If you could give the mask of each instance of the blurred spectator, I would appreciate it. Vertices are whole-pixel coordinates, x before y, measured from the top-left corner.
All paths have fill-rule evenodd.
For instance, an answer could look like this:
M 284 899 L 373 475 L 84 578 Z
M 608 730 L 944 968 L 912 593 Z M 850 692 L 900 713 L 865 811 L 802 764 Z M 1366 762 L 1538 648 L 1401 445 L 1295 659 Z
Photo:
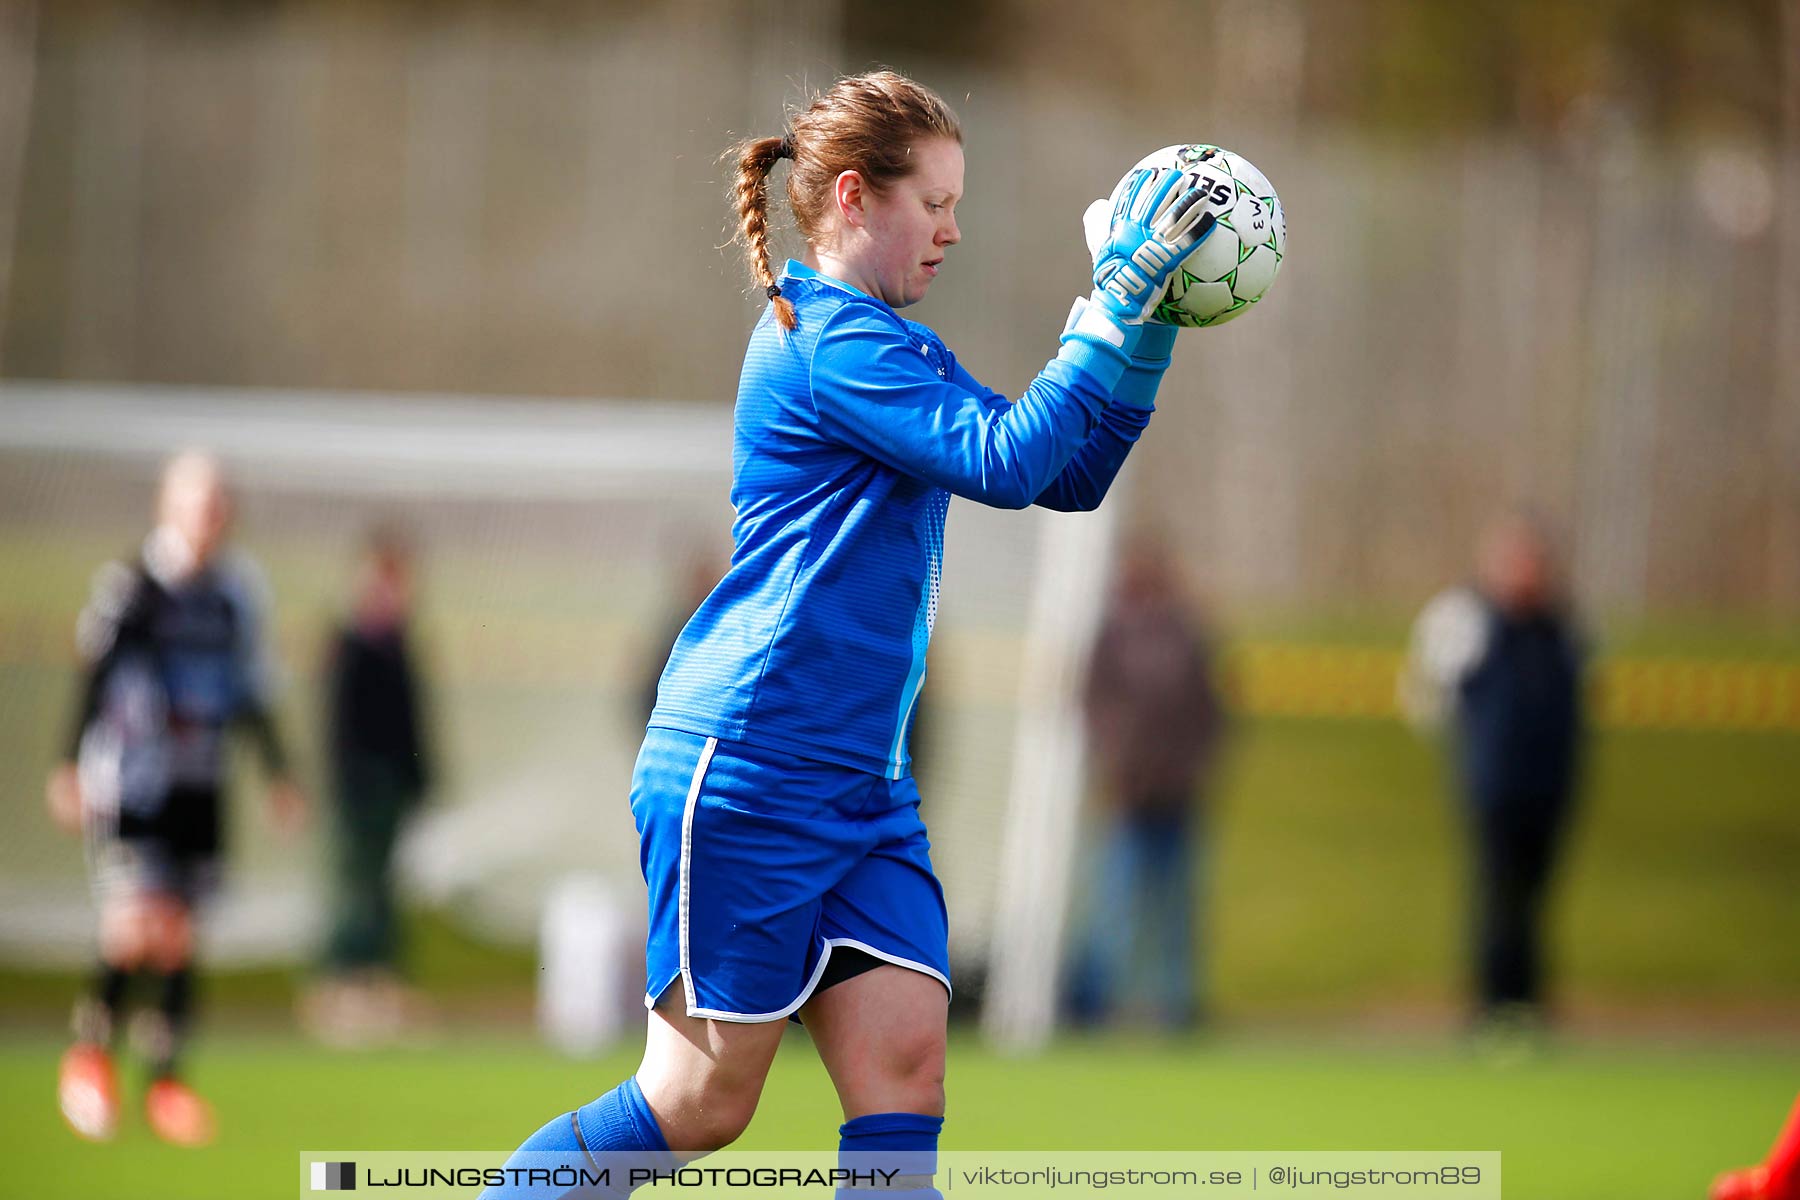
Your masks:
M 58 1101 L 73 1131 L 92 1140 L 107 1140 L 116 1132 L 119 1101 L 112 1046 L 134 982 L 156 981 L 155 1003 L 136 1025 L 151 1070 L 145 1112 L 153 1132 L 172 1143 L 193 1146 L 211 1141 L 215 1120 L 210 1106 L 180 1078 L 179 1061 L 193 1017 L 195 914 L 216 883 L 222 846 L 227 730 L 240 725 L 253 735 L 272 783 L 269 796 L 278 820 L 292 827 L 302 815 L 303 799 L 287 775 L 287 757 L 270 715 L 275 671 L 264 653 L 265 588 L 250 560 L 226 549 L 233 508 L 221 465 L 210 455 L 190 451 L 171 460 L 162 477 L 156 526 L 134 558 L 102 567 L 76 633 L 85 673 L 64 761 L 51 775 L 47 794 L 53 816 L 65 829 L 85 831 L 100 917 L 100 969 L 74 1012 L 75 1043 L 62 1059 Z
M 1513 513 L 1496 522 L 1480 540 L 1475 585 L 1455 587 L 1433 599 L 1416 622 L 1402 696 L 1418 725 L 1452 724 L 1454 759 L 1474 848 L 1474 974 L 1478 1025 L 1493 1028 L 1540 1022 L 1545 991 L 1541 931 L 1545 895 L 1571 813 L 1582 737 L 1581 651 L 1557 579 L 1548 538 L 1533 518 Z
M 394 848 L 406 821 L 422 802 L 431 781 L 431 760 L 423 729 L 421 687 L 407 633 L 413 605 L 412 551 L 404 537 L 389 527 L 372 531 L 363 550 L 351 614 L 333 638 L 329 657 L 326 725 L 335 816 L 335 911 L 325 957 L 326 978 L 314 988 L 302 1010 L 305 1022 L 318 1037 L 340 1044 L 364 1044 L 388 1039 L 402 1030 L 418 1003 L 401 981 L 402 933 L 391 868 Z
M 1067 988 L 1067 1012 L 1079 1024 L 1099 1023 L 1114 1015 L 1119 995 L 1134 968 L 1140 934 L 1147 940 L 1149 997 L 1156 1020 L 1170 1028 L 1190 1027 L 1202 1018 L 1196 951 L 1197 870 L 1204 857 L 1203 784 L 1216 756 L 1226 720 L 1212 680 L 1211 649 L 1204 627 L 1184 595 L 1164 544 L 1146 536 L 1126 546 L 1090 659 L 1082 696 L 1091 752 L 1107 809 L 1099 854 L 1097 881 L 1078 929 Z

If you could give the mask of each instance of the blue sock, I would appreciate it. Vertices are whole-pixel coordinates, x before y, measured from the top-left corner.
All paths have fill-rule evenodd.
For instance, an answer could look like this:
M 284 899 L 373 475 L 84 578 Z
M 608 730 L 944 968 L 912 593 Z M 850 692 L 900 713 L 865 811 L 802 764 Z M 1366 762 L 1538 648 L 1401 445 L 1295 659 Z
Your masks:
M 506 1162 L 507 1181 L 484 1190 L 481 1200 L 623 1200 L 645 1179 L 640 1175 L 634 1184 L 632 1170 L 669 1170 L 675 1162 L 663 1134 L 635 1078 L 629 1078 L 618 1087 L 577 1110 L 552 1119 L 527 1139 Z
M 865 1200 L 880 1193 L 890 1180 L 910 1176 L 927 1183 L 936 1172 L 938 1139 L 945 1119 L 912 1113 L 880 1113 L 855 1118 L 840 1127 L 839 1167 L 875 1179 L 876 1189 L 839 1188 L 835 1200 Z M 903 1192 L 907 1200 L 944 1200 L 935 1187 L 923 1187 Z

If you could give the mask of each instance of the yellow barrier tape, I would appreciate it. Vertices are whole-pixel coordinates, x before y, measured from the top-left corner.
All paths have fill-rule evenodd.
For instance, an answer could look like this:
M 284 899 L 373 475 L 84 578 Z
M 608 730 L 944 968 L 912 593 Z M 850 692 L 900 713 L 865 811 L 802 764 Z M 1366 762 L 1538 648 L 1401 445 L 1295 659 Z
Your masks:
M 1593 665 L 1588 682 L 1589 710 L 1596 725 L 1621 728 L 1800 731 L 1800 663 L 1661 657 L 1604 659 Z M 1401 652 L 1378 648 L 1247 642 L 1233 645 L 1224 660 L 1228 687 L 1240 710 L 1257 716 L 1394 719 L 1400 716 L 1397 685 L 1405 660 Z
M 1602 658 L 1591 666 L 1588 683 L 1589 711 L 1595 724 L 1607 728 L 1800 732 L 1800 662 L 1671 657 Z M 509 619 L 431 621 L 433 659 L 449 684 L 470 686 L 559 687 L 618 685 L 643 668 L 641 633 L 617 621 Z M 1393 648 L 1258 641 L 1229 643 L 1221 664 L 1224 684 L 1237 710 L 1251 716 L 1390 720 L 1399 718 L 1398 682 L 1405 655 Z M 978 676 L 1016 671 L 1016 659 L 998 637 L 952 634 L 934 657 L 949 654 L 948 675 L 954 688 L 975 688 L 987 700 L 1001 702 L 1011 694 L 1012 680 Z M 68 621 L 34 615 L 0 620 L 0 666 L 74 666 Z M 322 646 L 318 634 L 284 626 L 280 636 L 284 660 L 305 669 Z

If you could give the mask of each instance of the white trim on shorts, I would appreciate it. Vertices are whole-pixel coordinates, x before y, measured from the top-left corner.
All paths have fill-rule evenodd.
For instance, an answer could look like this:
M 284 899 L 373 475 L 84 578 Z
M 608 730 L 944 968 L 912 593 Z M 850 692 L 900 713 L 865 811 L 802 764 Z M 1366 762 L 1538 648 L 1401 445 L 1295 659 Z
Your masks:
M 678 955 L 679 973 L 686 989 L 691 1016 L 694 991 L 690 966 L 690 905 L 692 824 L 705 774 L 718 744 L 718 738 L 714 736 L 707 739 L 694 771 L 684 805 L 678 873 Z
M 687 1016 L 736 1023 L 768 1023 L 788 1019 L 812 997 L 825 973 L 833 948 L 842 946 L 858 950 L 886 963 L 921 973 L 940 982 L 949 994 L 952 990 L 950 982 L 944 975 L 928 965 L 879 950 L 854 938 L 826 939 L 813 973 L 795 1000 L 780 1010 L 761 1014 L 749 1014 L 696 1007 L 693 1002 L 691 987 L 686 976 L 679 976 L 689 988 L 686 1012 Z M 654 993 L 646 992 L 645 1005 L 647 1009 L 654 1009 L 656 1002 L 676 977 L 671 977 L 662 990 Z
M 828 949 L 843 946 L 857 950 L 886 963 L 925 974 L 941 983 L 948 994 L 953 994 L 952 986 L 948 978 L 935 969 L 923 963 L 898 956 L 878 949 L 858 940 L 850 938 L 828 939 Z
M 763 1014 L 748 1014 L 695 1007 L 689 990 L 686 1015 L 735 1023 L 767 1023 L 786 1019 L 806 1003 L 817 989 L 834 947 L 843 946 L 861 951 L 883 962 L 920 973 L 936 980 L 943 985 L 948 995 L 953 995 L 952 985 L 945 976 L 928 965 L 879 950 L 854 938 L 827 939 L 814 972 L 797 998 L 783 1009 Z M 647 991 L 644 998 L 645 1008 L 653 1010 L 662 993 L 680 977 L 679 973 L 654 992 Z
M 769 1023 L 784 1020 L 793 1014 L 809 999 L 822 977 L 830 956 L 830 946 L 828 942 L 821 951 L 819 960 L 811 977 L 793 1002 L 781 1009 L 763 1014 L 748 1014 L 711 1009 L 699 1008 L 695 1004 L 691 985 L 688 993 L 687 1016 L 736 1023 Z
M 716 736 L 708 738 L 696 766 L 684 806 L 678 880 L 678 971 L 656 991 L 645 990 L 644 1007 L 653 1010 L 659 998 L 678 977 L 682 980 L 686 994 L 686 1012 L 688 1016 L 737 1023 L 767 1023 L 786 1019 L 806 1003 L 822 979 L 834 947 L 845 946 L 861 951 L 881 961 L 925 974 L 939 981 L 949 993 L 952 985 L 944 975 L 928 965 L 876 949 L 861 941 L 849 938 L 825 939 L 814 971 L 794 1001 L 781 1009 L 759 1015 L 698 1007 L 690 962 L 690 912 L 692 825 L 704 778 L 719 740 Z

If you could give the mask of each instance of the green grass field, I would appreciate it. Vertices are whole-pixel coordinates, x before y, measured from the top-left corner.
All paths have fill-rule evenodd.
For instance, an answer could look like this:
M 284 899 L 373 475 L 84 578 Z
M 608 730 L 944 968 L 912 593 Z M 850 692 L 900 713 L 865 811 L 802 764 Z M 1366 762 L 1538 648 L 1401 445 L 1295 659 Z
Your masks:
M 1294 1041 L 1154 1042 L 1108 1038 L 1067 1043 L 1036 1059 L 997 1058 L 969 1039 L 952 1044 L 945 1149 L 1172 1150 L 1500 1150 L 1506 1194 L 1512 1200 L 1640 1200 L 1700 1197 L 1716 1170 L 1761 1156 L 1800 1084 L 1800 1044 L 1771 1049 L 1602 1044 L 1555 1049 L 1535 1059 L 1503 1065 L 1438 1045 Z M 304 1150 L 507 1150 L 541 1121 L 610 1087 L 635 1061 L 628 1053 L 585 1064 L 558 1060 L 523 1042 L 488 1039 L 362 1056 L 328 1053 L 276 1036 L 232 1035 L 210 1039 L 196 1059 L 194 1075 L 220 1107 L 222 1134 L 217 1146 L 196 1153 L 165 1148 L 135 1123 L 105 1147 L 79 1143 L 61 1127 L 52 1102 L 56 1041 L 33 1037 L 0 1041 L 0 1123 L 10 1147 L 7 1195 L 40 1199 L 198 1200 L 290 1195 L 297 1153 Z M 838 1115 L 827 1081 L 801 1032 L 785 1045 L 743 1149 L 822 1149 L 834 1146 Z
M 1390 720 L 1243 719 L 1213 796 L 1206 875 L 1207 962 L 1219 1032 L 1207 1040 L 1163 1044 L 1125 1038 L 1063 1043 L 1040 1059 L 998 1059 L 967 1038 L 952 1047 L 950 1149 L 1499 1149 L 1509 1198 L 1698 1197 L 1716 1170 L 1760 1155 L 1800 1084 L 1800 736 L 1770 732 L 1603 730 L 1592 743 L 1584 800 L 1553 902 L 1551 942 L 1568 1039 L 1544 1056 L 1502 1067 L 1451 1042 L 1463 997 L 1465 845 L 1433 749 Z M 63 1131 L 52 1101 L 55 1060 L 77 974 L 18 962 L 0 968 L 0 1142 L 14 1152 L 3 1197 L 191 1197 L 288 1196 L 300 1149 L 507 1149 L 544 1118 L 612 1086 L 632 1055 L 579 1065 L 553 1059 L 495 1013 L 523 1014 L 534 974 L 529 950 L 478 943 L 440 914 L 417 923 L 415 977 L 460 1028 L 480 1031 L 425 1049 L 349 1057 L 305 1045 L 279 1030 L 298 972 L 287 967 L 211 975 L 193 1077 L 221 1108 L 222 1142 L 199 1155 L 164 1148 L 135 1125 L 114 1146 L 85 1147 Z M 618 804 L 630 747 L 598 751 L 630 694 L 635 649 L 614 582 L 514 596 L 496 610 L 473 563 L 450 560 L 435 568 L 446 651 L 441 715 L 453 793 L 479 791 L 474 763 L 542 765 L 539 735 L 561 713 L 579 717 L 555 786 Z M 0 883 L 80 881 L 79 848 L 48 829 L 38 796 L 68 698 L 67 626 L 93 564 L 113 543 L 36 536 L 8 541 L 0 633 Z M 798 1035 L 781 1058 L 747 1148 L 828 1148 L 838 1119 L 825 1077 Z M 949 693 L 940 726 L 952 763 L 981 748 L 1006 653 L 956 658 L 981 631 L 947 637 Z M 1791 631 L 1711 626 L 1635 633 L 1615 643 L 1637 652 L 1791 661 L 1800 650 Z M 268 556 L 298 648 L 315 645 L 332 592 L 323 558 Z M 1403 624 L 1392 619 L 1243 629 L 1258 636 L 1394 645 Z M 233 860 L 250 871 L 297 852 L 268 838 L 246 796 Z M 949 789 L 926 778 L 927 815 L 940 842 L 957 827 Z M 300 747 L 314 746 L 306 658 L 288 712 Z M 323 870 L 317 841 L 298 849 Z

